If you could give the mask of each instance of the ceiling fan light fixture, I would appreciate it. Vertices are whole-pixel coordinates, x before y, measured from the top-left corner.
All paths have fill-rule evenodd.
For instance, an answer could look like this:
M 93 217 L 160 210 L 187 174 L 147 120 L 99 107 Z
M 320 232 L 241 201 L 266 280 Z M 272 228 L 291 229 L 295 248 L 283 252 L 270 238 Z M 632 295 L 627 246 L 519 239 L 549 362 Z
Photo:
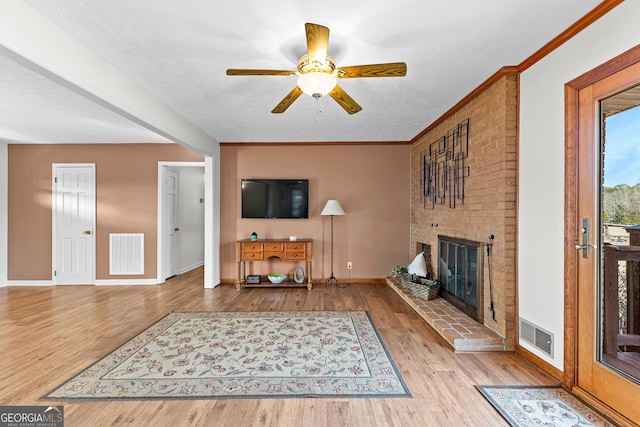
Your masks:
M 331 74 L 319 71 L 321 72 L 309 72 L 299 76 L 297 82 L 298 87 L 305 93 L 316 98 L 325 95 L 333 90 L 336 85 L 336 78 Z
M 327 54 L 327 50 L 329 38 L 329 29 L 319 24 L 306 23 L 305 27 L 307 43 L 307 53 L 299 58 L 296 71 L 285 70 L 245 69 L 227 69 L 227 75 L 261 76 L 298 76 L 297 85 L 280 102 L 271 112 L 275 114 L 283 113 L 304 93 L 318 100 L 322 96 L 328 94 L 349 114 L 354 114 L 362 110 L 361 106 L 340 87 L 336 83 L 337 79 L 364 77 L 401 77 L 406 75 L 406 64 L 402 62 L 360 65 L 336 68 L 333 58 Z

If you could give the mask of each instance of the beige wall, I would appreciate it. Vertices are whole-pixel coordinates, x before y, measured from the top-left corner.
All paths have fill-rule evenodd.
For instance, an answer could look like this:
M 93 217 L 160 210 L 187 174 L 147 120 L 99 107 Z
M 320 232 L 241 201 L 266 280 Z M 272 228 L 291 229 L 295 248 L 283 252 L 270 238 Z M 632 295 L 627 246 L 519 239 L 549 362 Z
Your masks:
M 8 280 L 51 280 L 52 262 L 52 210 L 52 163 L 96 163 L 96 279 L 127 278 L 127 276 L 110 276 L 108 262 L 108 233 L 141 232 L 145 234 L 145 275 L 130 276 L 137 279 L 156 277 L 157 198 L 158 161 L 202 161 L 202 157 L 176 144 L 54 144 L 50 145 L 8 145 Z
M 224 281 L 235 279 L 235 240 L 248 238 L 254 230 L 261 238 L 287 238 L 291 235 L 314 239 L 314 279 L 324 279 L 331 273 L 330 258 L 330 219 L 319 215 L 327 199 L 338 199 L 347 215 L 334 218 L 334 274 L 340 278 L 383 278 L 394 265 L 409 263 L 410 179 L 410 145 L 252 145 L 244 146 L 223 144 L 221 148 L 221 276 Z M 309 178 L 309 219 L 241 219 L 240 182 L 242 178 Z M 279 272 L 292 273 L 296 265 L 274 260 L 255 264 L 255 273 Z M 346 268 L 347 261 L 353 261 L 353 269 L 350 273 Z

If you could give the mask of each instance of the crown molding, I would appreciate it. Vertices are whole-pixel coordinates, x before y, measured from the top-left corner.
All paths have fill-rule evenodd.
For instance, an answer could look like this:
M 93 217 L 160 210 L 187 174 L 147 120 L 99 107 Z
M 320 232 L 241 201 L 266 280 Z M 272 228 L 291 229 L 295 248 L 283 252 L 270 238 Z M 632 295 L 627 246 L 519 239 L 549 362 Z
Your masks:
M 505 66 L 500 69 L 474 90 L 466 96 L 411 140 L 411 143 L 414 143 L 446 120 L 462 107 L 492 84 L 505 75 L 510 74 L 519 74 L 529 68 L 586 28 L 620 4 L 625 0 L 605 0 L 587 14 L 522 62 L 517 66 Z
M 221 142 L 220 147 L 231 146 L 285 146 L 289 147 L 294 146 L 325 146 L 338 145 L 342 146 L 347 145 L 410 145 L 413 141 L 329 141 L 325 142 Z
M 518 70 L 520 73 L 526 70 L 545 57 L 603 16 L 609 12 L 625 0 L 604 0 L 601 4 L 597 6 L 586 15 L 572 25 L 518 65 Z
M 456 112 L 495 83 L 505 76 L 508 75 L 518 74 L 518 66 L 506 66 L 503 67 L 486 80 L 452 107 L 439 118 L 412 139 L 411 144 L 417 141 L 425 135 L 448 119 Z

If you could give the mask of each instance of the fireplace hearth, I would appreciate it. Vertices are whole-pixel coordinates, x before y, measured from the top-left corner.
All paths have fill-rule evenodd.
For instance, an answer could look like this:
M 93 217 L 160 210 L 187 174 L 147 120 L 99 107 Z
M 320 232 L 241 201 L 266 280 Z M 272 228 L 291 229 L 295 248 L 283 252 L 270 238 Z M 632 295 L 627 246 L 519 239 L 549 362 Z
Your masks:
M 415 253 L 424 253 L 428 273 L 430 277 L 439 279 L 442 284 L 440 289 L 442 297 L 429 300 L 416 297 L 410 290 L 404 287 L 399 277 L 387 277 L 387 284 L 402 298 L 458 352 L 497 351 L 514 351 L 516 341 L 511 337 L 507 337 L 498 330 L 495 319 L 486 316 L 483 298 L 492 294 L 488 288 L 486 293 L 483 285 L 490 283 L 484 277 L 483 265 L 485 244 L 481 242 L 439 235 L 433 244 L 415 241 Z M 495 302 L 499 304 L 504 293 Z

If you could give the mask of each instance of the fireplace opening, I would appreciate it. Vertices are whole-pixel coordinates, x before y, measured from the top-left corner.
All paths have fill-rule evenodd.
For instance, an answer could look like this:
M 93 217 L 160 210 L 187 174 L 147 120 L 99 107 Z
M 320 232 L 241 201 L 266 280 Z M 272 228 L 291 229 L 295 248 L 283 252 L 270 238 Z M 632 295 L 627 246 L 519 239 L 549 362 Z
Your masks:
M 441 284 L 442 297 L 472 318 L 482 323 L 483 319 L 482 303 L 483 289 L 482 258 L 483 254 L 482 243 L 444 236 L 438 236 L 439 261 L 438 266 L 438 279 Z
M 435 279 L 435 274 L 434 269 L 431 262 L 432 257 L 431 256 L 431 245 L 424 243 L 416 242 L 416 249 L 415 254 L 422 253 L 425 260 L 427 275 L 426 277 Z

